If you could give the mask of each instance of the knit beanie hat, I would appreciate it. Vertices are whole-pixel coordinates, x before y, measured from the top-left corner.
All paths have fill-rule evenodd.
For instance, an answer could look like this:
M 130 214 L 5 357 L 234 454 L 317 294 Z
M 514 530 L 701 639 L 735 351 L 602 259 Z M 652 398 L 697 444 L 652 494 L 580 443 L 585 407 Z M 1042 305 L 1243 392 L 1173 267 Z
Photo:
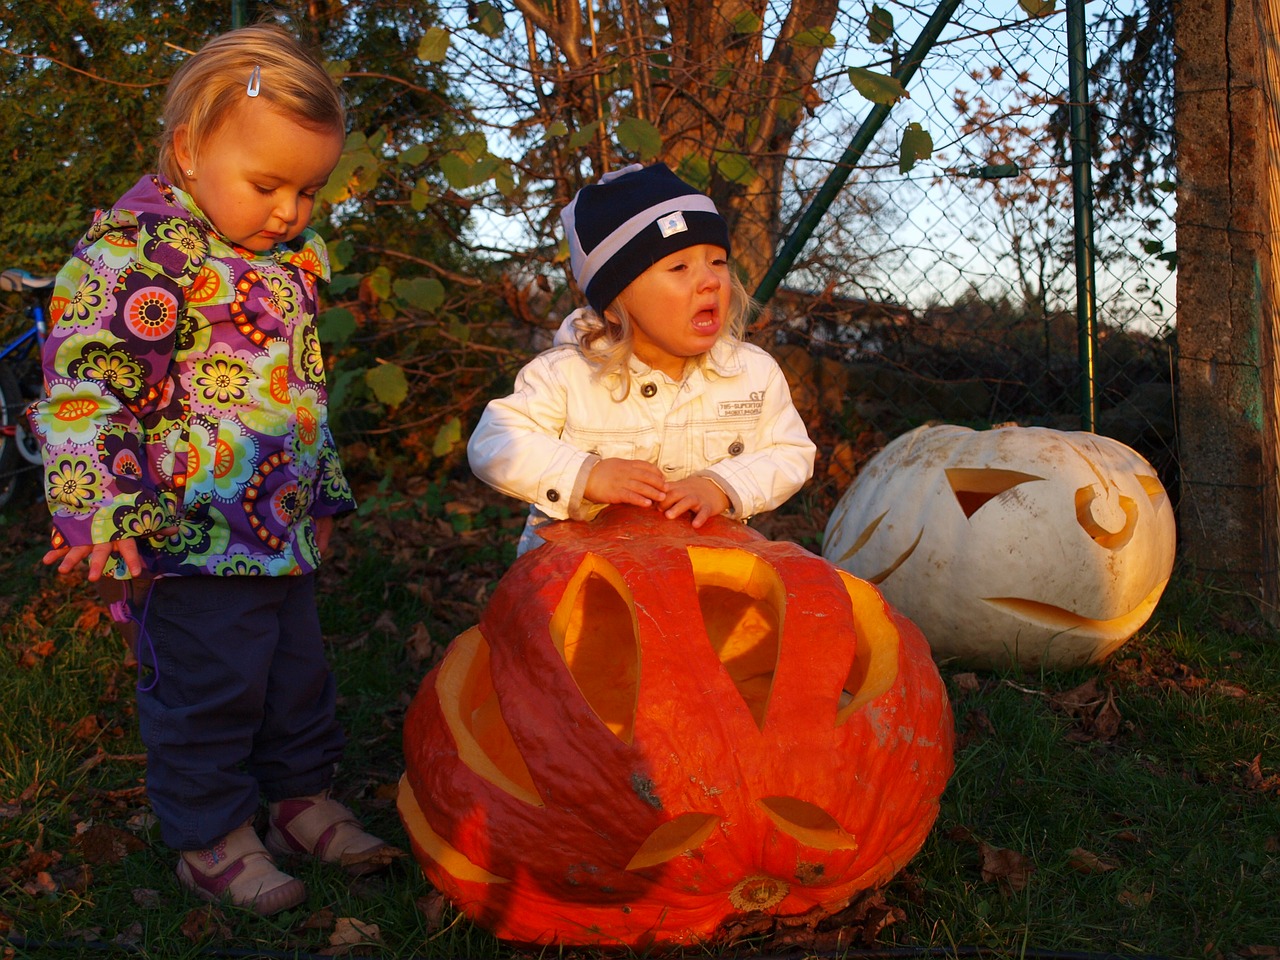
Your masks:
M 683 181 L 662 162 L 646 167 L 636 163 L 603 176 L 598 183 L 583 187 L 560 215 L 568 239 L 571 269 L 588 302 L 600 315 L 631 282 L 658 260 L 687 247 L 705 243 L 730 248 L 728 227 L 711 199 Z

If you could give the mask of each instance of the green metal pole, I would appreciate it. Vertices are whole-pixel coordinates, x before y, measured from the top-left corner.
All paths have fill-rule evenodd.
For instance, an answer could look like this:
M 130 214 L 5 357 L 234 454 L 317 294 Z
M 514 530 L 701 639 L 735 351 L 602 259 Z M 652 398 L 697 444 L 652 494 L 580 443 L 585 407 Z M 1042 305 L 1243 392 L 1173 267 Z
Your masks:
M 1074 218 L 1074 251 L 1076 282 L 1080 417 L 1082 430 L 1094 431 L 1097 419 L 1096 376 L 1095 363 L 1097 348 L 1096 285 L 1094 269 L 1093 200 L 1087 47 L 1085 29 L 1085 0 L 1067 0 L 1067 20 L 1070 96 L 1069 108 Z
M 875 104 L 834 168 L 801 216 L 794 230 L 784 243 L 753 296 L 762 305 L 770 299 L 796 258 L 888 116 L 891 108 L 883 104 Z M 942 0 L 931 16 L 922 32 L 893 76 L 905 88 L 959 5 L 961 0 Z
M 245 0 L 232 0 L 231 7 L 231 15 L 232 29 L 237 29 L 245 25 Z

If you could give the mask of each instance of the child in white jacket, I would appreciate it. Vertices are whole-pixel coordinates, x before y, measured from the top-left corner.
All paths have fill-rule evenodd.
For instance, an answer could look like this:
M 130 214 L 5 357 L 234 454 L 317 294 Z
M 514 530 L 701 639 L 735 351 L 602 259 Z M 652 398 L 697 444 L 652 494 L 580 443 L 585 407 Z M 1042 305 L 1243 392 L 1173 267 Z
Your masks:
M 780 506 L 812 476 L 815 452 L 779 366 L 765 351 L 740 339 L 751 300 L 729 266 L 729 229 L 712 202 L 661 164 L 641 168 L 637 163 L 582 189 L 560 216 L 568 236 L 573 274 L 590 305 L 566 317 L 553 345 L 519 372 L 512 395 L 489 402 L 468 444 L 469 463 L 476 475 L 499 491 L 532 504 L 519 553 L 543 542 L 536 528 L 555 519 L 589 519 L 610 503 L 628 503 L 662 510 L 669 519 L 690 513 L 695 529 L 721 513 L 742 520 Z

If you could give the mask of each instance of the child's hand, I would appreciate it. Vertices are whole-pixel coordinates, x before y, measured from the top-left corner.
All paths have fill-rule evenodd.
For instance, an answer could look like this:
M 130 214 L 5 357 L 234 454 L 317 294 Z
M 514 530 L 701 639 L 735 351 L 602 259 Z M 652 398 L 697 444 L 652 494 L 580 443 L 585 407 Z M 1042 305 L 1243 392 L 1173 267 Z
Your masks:
M 43 558 L 43 563 L 47 565 L 58 563 L 58 573 L 65 574 L 71 572 L 81 561 L 87 558 L 89 568 L 87 578 L 91 582 L 99 580 L 112 553 L 117 553 L 124 562 L 131 575 L 135 577 L 141 575 L 143 568 L 134 539 L 130 538 L 104 543 L 55 548 L 48 551 Z
M 654 465 L 645 461 L 616 458 L 606 458 L 597 463 L 590 471 L 584 491 L 584 498 L 595 503 L 625 503 L 646 507 L 661 501 L 667 496 L 668 488 L 661 471 Z
M 724 513 L 731 505 L 729 498 L 718 485 L 706 477 L 694 476 L 671 484 L 665 497 L 659 504 L 667 518 L 674 519 L 687 512 L 693 511 L 692 527 L 699 528 L 709 519 Z

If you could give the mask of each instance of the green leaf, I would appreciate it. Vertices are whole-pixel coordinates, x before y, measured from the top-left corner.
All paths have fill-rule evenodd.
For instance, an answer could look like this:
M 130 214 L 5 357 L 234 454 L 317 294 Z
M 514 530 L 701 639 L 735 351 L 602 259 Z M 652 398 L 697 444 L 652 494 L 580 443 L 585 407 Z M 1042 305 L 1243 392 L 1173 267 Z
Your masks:
M 472 186 L 472 164 L 457 152 L 451 152 L 441 157 L 439 161 L 439 167 L 446 180 L 453 189 L 460 190 Z
M 355 246 L 350 240 L 342 239 L 328 245 L 328 252 L 333 280 L 330 285 L 330 290 L 335 290 L 333 281 L 338 279 L 336 275 L 346 268 L 351 261 L 355 253 Z
M 484 134 L 478 131 L 471 131 L 463 136 L 459 151 L 469 159 L 475 161 L 489 155 L 489 148 Z
M 1023 11 L 1033 18 L 1043 17 L 1056 12 L 1056 0 L 1019 0 L 1019 5 Z
M 486 2 L 481 2 L 476 5 L 476 18 L 468 25 L 473 29 L 482 34 L 492 38 L 498 36 L 506 29 L 501 10 L 493 4 Z
M 390 297 L 392 290 L 392 277 L 389 269 L 384 266 L 378 266 L 369 276 L 369 286 L 371 291 L 377 298 L 384 300 Z
M 829 49 L 835 46 L 835 38 L 833 33 L 824 27 L 819 26 L 800 31 L 792 40 L 793 45 L 799 47 L 818 47 Z
M 899 161 L 899 173 L 905 173 L 911 170 L 917 161 L 931 157 L 933 150 L 933 144 L 931 136 L 919 123 L 911 122 L 904 131 L 901 142 Z
M 626 150 L 647 161 L 657 156 L 661 151 L 663 142 L 661 134 L 653 124 L 643 118 L 635 117 L 624 117 L 619 123 L 617 129 L 617 138 L 620 145 Z
M 509 197 L 515 192 L 516 182 L 514 173 L 512 167 L 508 164 L 503 163 L 495 172 L 493 176 L 495 187 L 504 198 Z
M 344 404 L 351 382 L 363 376 L 365 370 L 355 370 L 345 369 L 338 372 L 336 376 L 329 379 L 327 394 L 328 398 L 328 407 L 331 412 L 340 409 Z
M 359 275 L 347 274 L 341 274 L 333 277 L 328 287 L 331 294 L 338 295 L 358 287 L 362 279 Z
M 446 58 L 450 43 L 450 35 L 449 30 L 432 25 L 424 34 L 419 42 L 417 50 L 417 58 L 423 62 L 434 63 L 443 62 Z
M 432 454 L 437 457 L 442 457 L 449 453 L 461 440 L 461 420 L 455 416 L 441 426 L 436 435 L 432 447 Z
M 410 197 L 410 203 L 413 211 L 421 213 L 428 207 L 432 200 L 433 194 L 430 183 L 424 178 L 416 183 Z
M 575 150 L 580 148 L 590 142 L 596 135 L 599 125 L 599 121 L 597 121 L 575 130 L 570 137 L 568 145 L 571 150 Z
M 689 154 L 681 160 L 676 171 L 679 177 L 696 188 L 704 192 L 709 187 L 711 174 L 710 162 L 700 154 Z
M 322 343 L 329 345 L 338 346 L 346 342 L 358 327 L 354 314 L 349 310 L 339 307 L 334 307 L 323 311 L 317 318 L 316 322 L 318 334 Z
M 894 22 L 892 13 L 875 3 L 872 8 L 868 20 L 868 34 L 870 42 L 879 45 L 885 44 L 892 38 L 894 31 Z
M 433 312 L 443 304 L 445 296 L 444 286 L 437 278 L 419 277 L 397 279 L 393 285 L 395 295 L 407 303 L 424 311 Z
M 902 98 L 909 95 L 896 78 L 859 67 L 850 67 L 847 72 L 854 87 L 865 98 L 879 104 L 892 105 Z
M 408 381 L 402 368 L 395 363 L 381 363 L 365 372 L 365 380 L 379 402 L 390 407 L 397 407 L 406 399 L 408 392 Z
M 730 19 L 733 31 L 738 34 L 753 34 L 759 32 L 763 27 L 763 20 L 754 11 L 744 10 Z
M 567 135 L 569 131 L 566 123 L 561 120 L 555 120 L 546 128 L 545 137 L 548 139 Z
M 416 166 L 424 162 L 429 155 L 430 149 L 426 143 L 419 143 L 403 151 L 398 155 L 397 160 L 401 165 L 408 166 Z
M 725 152 L 715 154 L 713 158 L 718 172 L 728 180 L 748 187 L 760 179 L 760 176 L 746 157 L 736 153 Z

